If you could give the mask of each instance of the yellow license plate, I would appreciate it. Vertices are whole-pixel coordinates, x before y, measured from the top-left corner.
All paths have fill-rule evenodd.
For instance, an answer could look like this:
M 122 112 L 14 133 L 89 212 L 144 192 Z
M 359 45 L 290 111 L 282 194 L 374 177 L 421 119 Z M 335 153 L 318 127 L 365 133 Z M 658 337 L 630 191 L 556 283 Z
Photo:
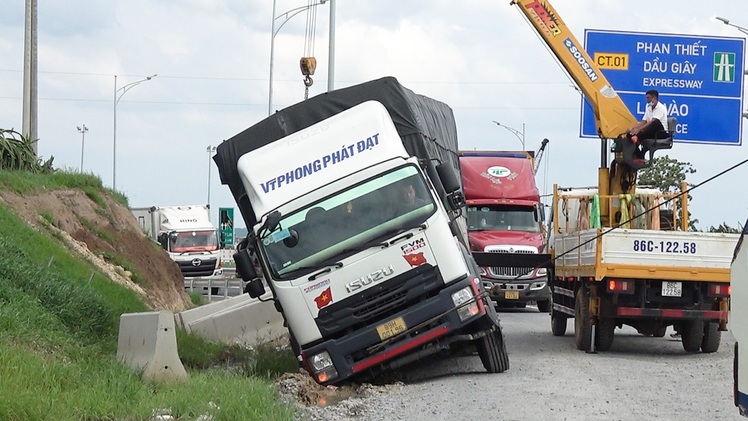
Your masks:
M 403 332 L 407 330 L 407 327 L 402 317 L 399 317 L 380 325 L 376 328 L 381 340 L 384 340 Z
M 505 299 L 512 299 L 514 300 L 519 299 L 519 291 L 505 291 Z

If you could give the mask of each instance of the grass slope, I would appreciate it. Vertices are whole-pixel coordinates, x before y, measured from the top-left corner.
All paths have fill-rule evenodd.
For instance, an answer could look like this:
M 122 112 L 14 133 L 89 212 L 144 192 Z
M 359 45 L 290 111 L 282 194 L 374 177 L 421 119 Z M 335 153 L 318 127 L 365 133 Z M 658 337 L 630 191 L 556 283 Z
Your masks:
M 289 350 L 263 349 L 252 351 L 238 347 L 210 343 L 178 331 L 179 352 L 190 376 L 190 381 L 177 384 L 144 383 L 137 373 L 115 360 L 119 318 L 122 313 L 147 311 L 146 307 L 133 292 L 107 279 L 91 265 L 68 254 L 59 241 L 34 230 L 4 206 L 0 205 L 0 420 L 149 420 L 159 413 L 168 413 L 176 420 L 193 420 L 206 415 L 212 420 L 289 420 L 293 418 L 293 408 L 277 401 L 272 379 L 281 373 L 293 370 L 295 363 Z M 48 176 L 0 171 L 0 187 L 22 192 L 45 188 L 82 188 L 92 200 L 106 193 L 99 179 L 90 175 L 54 174 Z M 92 271 L 96 275 L 89 281 Z

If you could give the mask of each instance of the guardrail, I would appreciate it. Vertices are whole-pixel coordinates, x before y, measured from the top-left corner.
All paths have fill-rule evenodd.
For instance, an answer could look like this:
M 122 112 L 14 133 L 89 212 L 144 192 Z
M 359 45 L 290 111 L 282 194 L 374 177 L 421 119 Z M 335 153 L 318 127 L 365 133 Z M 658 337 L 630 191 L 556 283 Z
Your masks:
M 221 279 L 197 279 L 185 278 L 184 283 L 185 289 L 190 292 L 197 292 L 205 296 L 210 301 L 241 295 L 244 290 L 245 282 L 241 279 L 230 277 L 225 277 Z

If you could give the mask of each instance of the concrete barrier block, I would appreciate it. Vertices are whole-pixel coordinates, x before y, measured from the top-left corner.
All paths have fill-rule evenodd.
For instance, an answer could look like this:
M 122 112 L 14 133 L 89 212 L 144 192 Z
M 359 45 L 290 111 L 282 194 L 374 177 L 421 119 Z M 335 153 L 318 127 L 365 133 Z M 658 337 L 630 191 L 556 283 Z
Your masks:
M 187 379 L 187 374 L 178 355 L 174 317 L 170 311 L 160 311 L 158 312 L 128 313 L 121 315 L 118 342 L 117 359 L 137 370 L 143 370 L 143 380 L 172 381 L 183 380 Z
M 241 295 L 223 300 L 204 305 L 188 310 L 181 312 L 176 315 L 177 324 L 188 332 L 192 332 L 190 327 L 194 322 L 231 307 L 237 306 L 254 300 L 247 294 L 241 294 Z
M 218 312 L 192 323 L 190 327 L 191 331 L 209 340 L 226 343 L 239 343 L 249 346 L 255 346 L 260 343 L 275 339 L 286 333 L 288 329 L 283 326 L 283 320 L 281 314 L 276 310 L 273 301 L 264 302 L 253 300 L 253 301 Z

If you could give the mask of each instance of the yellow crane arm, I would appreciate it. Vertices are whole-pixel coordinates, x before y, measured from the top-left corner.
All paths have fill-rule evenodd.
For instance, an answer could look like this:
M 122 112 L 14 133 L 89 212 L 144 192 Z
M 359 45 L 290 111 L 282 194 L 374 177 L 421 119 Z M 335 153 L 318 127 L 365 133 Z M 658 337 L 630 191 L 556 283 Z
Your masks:
M 592 105 L 595 117 L 598 133 L 602 139 L 615 139 L 624 136 L 627 129 L 636 124 L 637 120 L 632 114 L 564 22 L 557 14 L 554 8 L 545 0 L 512 0 L 510 4 L 517 5 L 519 9 L 526 17 L 549 47 Z

